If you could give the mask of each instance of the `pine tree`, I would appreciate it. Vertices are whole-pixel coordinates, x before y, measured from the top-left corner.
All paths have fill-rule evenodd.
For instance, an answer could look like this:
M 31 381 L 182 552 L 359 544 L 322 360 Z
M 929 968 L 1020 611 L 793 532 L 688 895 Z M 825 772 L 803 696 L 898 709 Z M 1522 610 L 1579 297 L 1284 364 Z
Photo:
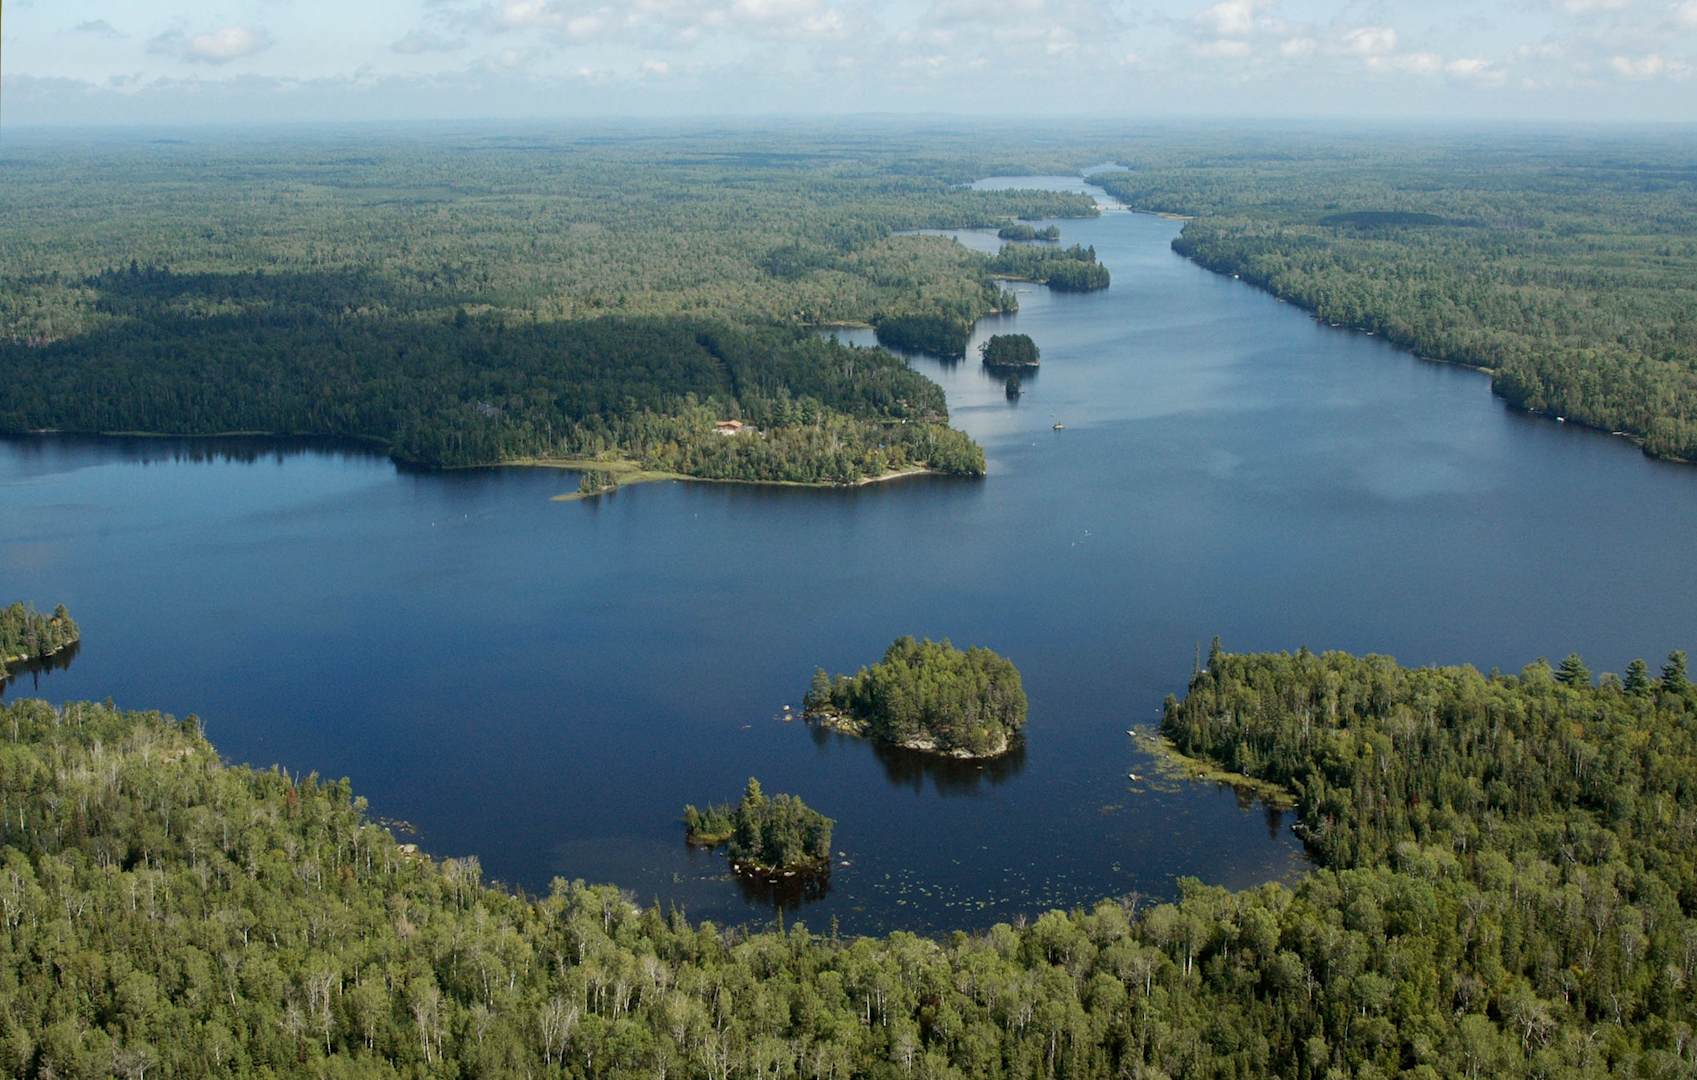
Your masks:
M 1634 659 L 1627 667 L 1625 680 L 1623 688 L 1626 693 L 1638 696 L 1646 695 L 1652 689 L 1647 664 L 1641 659 Z
M 1687 677 L 1687 658 L 1684 650 L 1676 650 L 1669 653 L 1667 664 L 1662 667 L 1662 688 L 1668 692 L 1683 693 L 1689 685 Z

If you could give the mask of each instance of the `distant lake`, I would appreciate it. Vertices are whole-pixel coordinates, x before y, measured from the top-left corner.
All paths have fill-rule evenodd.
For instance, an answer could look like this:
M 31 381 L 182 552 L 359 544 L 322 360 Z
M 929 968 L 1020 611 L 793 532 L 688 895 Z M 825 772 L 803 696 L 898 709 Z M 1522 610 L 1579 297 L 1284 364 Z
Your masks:
M 685 849 L 679 817 L 685 802 L 734 800 L 751 774 L 836 818 L 839 865 L 822 897 L 791 899 L 815 931 L 837 918 L 846 932 L 971 927 L 1116 895 L 1171 896 L 1181 875 L 1233 887 L 1299 874 L 1305 866 L 1289 820 L 1214 786 L 1161 781 L 1124 732 L 1153 724 L 1163 695 L 1182 692 L 1196 654 L 1217 633 L 1231 650 L 1334 648 L 1509 670 L 1578 650 L 1595 671 L 1697 645 L 1697 468 L 1651 462 L 1624 440 L 1513 413 L 1491 397 L 1485 375 L 1420 361 L 1373 338 L 1329 328 L 1245 284 L 1202 271 L 1169 251 L 1178 222 L 1113 211 L 1093 220 L 1059 220 L 1063 243 L 1093 245 L 1114 276 L 1109 291 L 1079 295 L 1020 285 L 1020 313 L 980 323 L 978 337 L 1017 329 L 1039 342 L 1043 364 L 1016 403 L 977 362 L 913 361 L 946 388 L 955 422 L 986 446 L 990 475 L 979 481 L 925 477 L 844 492 L 687 483 L 644 484 L 589 501 L 553 503 L 577 478 L 548 470 L 406 471 L 357 447 L 241 440 L 27 438 L 0 442 L 0 599 L 67 604 L 85 629 L 81 650 L 60 670 L 24 672 L 4 691 L 198 714 L 229 760 L 351 778 L 377 817 L 410 823 L 428 852 L 480 856 L 486 875 L 538 892 L 555 876 L 612 882 L 702 919 L 767 919 L 771 897 L 744 894 L 719 856 Z M 991 646 L 1019 664 L 1032 704 L 1024 754 L 984 767 L 938 764 L 788 723 L 815 667 L 853 671 L 904 632 Z M 994 250 L 993 233 L 962 238 Z

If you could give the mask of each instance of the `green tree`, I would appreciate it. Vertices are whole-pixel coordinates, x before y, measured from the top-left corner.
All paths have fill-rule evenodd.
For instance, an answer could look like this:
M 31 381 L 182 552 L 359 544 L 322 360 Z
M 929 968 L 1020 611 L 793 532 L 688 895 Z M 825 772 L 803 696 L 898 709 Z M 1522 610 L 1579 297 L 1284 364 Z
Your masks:
M 1640 658 L 1632 660 L 1627 667 L 1623 688 L 1626 693 L 1638 696 L 1645 696 L 1651 691 L 1652 687 L 1647 664 Z
M 1592 678 L 1591 673 L 1577 653 L 1571 653 L 1560 662 L 1555 675 L 1557 681 L 1572 686 L 1590 686 Z

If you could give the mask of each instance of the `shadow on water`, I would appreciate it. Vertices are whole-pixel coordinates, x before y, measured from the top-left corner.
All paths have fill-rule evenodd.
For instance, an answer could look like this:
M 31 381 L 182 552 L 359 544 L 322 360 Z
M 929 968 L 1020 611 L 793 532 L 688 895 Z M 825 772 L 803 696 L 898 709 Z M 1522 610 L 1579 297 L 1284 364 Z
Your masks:
M 1026 760 L 1026 745 L 1023 739 L 1016 739 L 1009 751 L 997 757 L 979 761 L 965 760 L 923 753 L 880 743 L 872 743 L 873 754 L 883 767 L 886 778 L 892 786 L 911 788 L 917 793 L 923 790 L 925 780 L 929 779 L 937 793 L 943 796 L 977 795 L 984 786 L 1001 784 L 1023 772 Z
M 17 682 L 27 677 L 30 681 L 29 688 L 32 692 L 39 693 L 43 675 L 68 668 L 80 651 L 81 645 L 80 639 L 62 648 L 48 657 L 19 661 L 9 668 L 4 678 L 0 680 L 0 697 Z
M 1017 736 L 1006 753 L 990 759 L 967 760 L 920 752 L 838 732 L 820 724 L 808 723 L 809 736 L 821 754 L 854 746 L 867 746 L 882 767 L 890 786 L 922 792 L 928 778 L 937 793 L 944 796 L 977 795 L 987 786 L 1000 785 L 1024 772 L 1027 754 L 1026 741 Z
M 282 464 L 291 458 L 310 454 L 382 459 L 388 456 L 380 442 L 350 437 L 247 435 L 186 436 L 108 435 L 53 432 L 21 435 L 0 435 L 0 440 L 19 464 L 43 463 L 66 457 L 84 458 L 103 463 L 115 459 L 138 464 L 255 464 L 266 462 Z
M 796 872 L 793 878 L 766 879 L 734 874 L 742 901 L 760 907 L 769 907 L 776 911 L 798 912 L 805 905 L 821 901 L 829 895 L 831 887 L 830 867 L 828 863 L 822 871 Z

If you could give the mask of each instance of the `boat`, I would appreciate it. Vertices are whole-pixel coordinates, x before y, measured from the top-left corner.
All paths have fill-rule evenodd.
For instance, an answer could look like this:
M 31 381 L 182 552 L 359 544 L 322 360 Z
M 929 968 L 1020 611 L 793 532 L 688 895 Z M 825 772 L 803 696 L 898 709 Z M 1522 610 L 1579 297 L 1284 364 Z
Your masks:
M 1064 424 L 1058 422 L 1053 425 L 1053 430 L 1059 431 L 1060 430 L 1064 430 Z

